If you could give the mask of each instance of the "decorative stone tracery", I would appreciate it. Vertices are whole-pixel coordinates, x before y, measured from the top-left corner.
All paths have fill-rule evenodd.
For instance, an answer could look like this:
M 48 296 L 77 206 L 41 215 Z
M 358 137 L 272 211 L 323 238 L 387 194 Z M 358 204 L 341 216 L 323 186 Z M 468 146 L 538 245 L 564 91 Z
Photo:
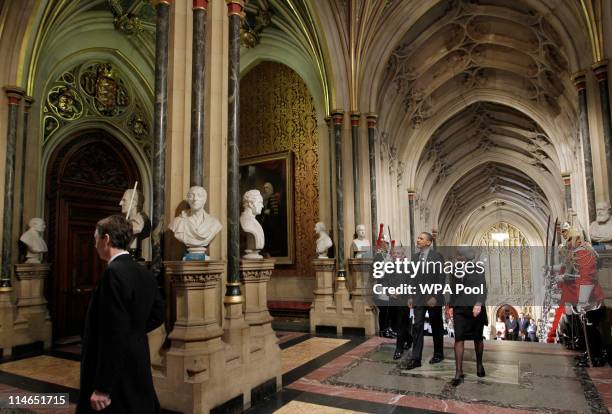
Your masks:
M 123 131 L 134 140 L 148 158 L 151 158 L 151 140 L 150 133 L 152 123 L 143 103 L 135 94 L 133 88 L 116 66 L 108 62 L 90 62 L 76 66 L 60 75 L 49 87 L 44 103 L 42 120 L 43 136 L 43 144 L 47 142 L 64 127 L 70 124 L 101 119 Z

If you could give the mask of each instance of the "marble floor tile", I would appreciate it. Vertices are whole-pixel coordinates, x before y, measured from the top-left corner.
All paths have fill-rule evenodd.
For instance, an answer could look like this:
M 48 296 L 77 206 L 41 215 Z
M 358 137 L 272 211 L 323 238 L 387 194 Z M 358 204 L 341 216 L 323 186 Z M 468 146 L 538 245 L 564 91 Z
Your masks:
M 287 404 L 278 410 L 274 411 L 275 413 L 280 414 L 344 414 L 361 413 L 361 411 L 356 411 L 343 409 L 332 407 L 309 403 L 297 401 L 292 401 Z
M 0 364 L 0 371 L 6 372 L 38 380 L 53 383 L 72 388 L 78 389 L 80 376 L 80 362 L 44 355 Z
M 281 351 L 282 374 L 286 373 L 322 355 L 350 341 L 349 340 L 332 338 L 323 338 L 317 337 L 315 338 L 311 338 L 305 341 L 285 349 Z

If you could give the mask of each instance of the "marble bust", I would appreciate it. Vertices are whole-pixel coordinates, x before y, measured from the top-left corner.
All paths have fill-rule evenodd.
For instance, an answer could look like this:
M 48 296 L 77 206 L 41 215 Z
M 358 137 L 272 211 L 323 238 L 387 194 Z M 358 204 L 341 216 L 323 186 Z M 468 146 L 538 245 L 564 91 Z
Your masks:
M 258 253 L 264 247 L 265 239 L 263 228 L 256 218 L 257 215 L 261 214 L 263 207 L 263 198 L 259 190 L 249 190 L 243 195 L 242 202 L 243 210 L 240 217 L 240 222 L 241 228 L 246 235 L 246 246 L 244 259 L 261 259 L 264 257 Z
M 319 236 L 316 242 L 316 250 L 319 258 L 328 258 L 327 252 L 329 248 L 333 246 L 333 243 L 327 232 L 325 224 L 322 222 L 318 222 L 315 226 L 315 231 Z
M 353 240 L 351 247 L 352 252 L 354 258 L 363 258 L 369 251 L 371 247 L 370 243 L 368 239 L 366 239 L 366 232 L 364 224 L 358 224 L 356 227 L 357 238 Z
M 596 220 L 591 223 L 589 228 L 591 241 L 605 244 L 606 249 L 612 249 L 612 222 L 610 212 L 610 202 L 600 202 L 596 204 Z
M 151 227 L 148 216 L 142 211 L 144 204 L 144 197 L 141 191 L 131 189 L 127 189 L 124 194 L 119 204 L 121 207 L 123 213 L 132 226 L 133 234 L 133 239 L 130 245 L 130 249 L 136 249 L 137 247 L 138 240 L 142 240 L 150 236 Z
M 28 224 L 28 230 L 22 234 L 19 240 L 27 247 L 26 259 L 25 263 L 42 263 L 44 253 L 48 252 L 47 246 L 42 236 L 43 233 L 46 227 L 45 222 L 40 218 L 32 218 Z
M 180 215 L 174 218 L 168 227 L 174 234 L 175 238 L 184 244 L 187 248 L 188 253 L 183 258 L 183 260 L 205 260 L 206 248 L 212 241 L 222 228 L 222 226 L 218 219 L 210 215 L 204 210 L 204 206 L 207 200 L 207 194 L 204 188 L 200 186 L 193 186 L 189 190 L 185 199 L 191 208 L 182 211 Z

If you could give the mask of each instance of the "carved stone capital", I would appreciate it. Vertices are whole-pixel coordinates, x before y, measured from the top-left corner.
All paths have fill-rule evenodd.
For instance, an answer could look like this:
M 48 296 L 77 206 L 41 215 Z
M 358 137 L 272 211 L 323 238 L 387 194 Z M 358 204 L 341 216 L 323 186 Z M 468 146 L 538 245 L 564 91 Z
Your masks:
M 166 276 L 170 279 L 171 283 L 178 287 L 189 288 L 202 288 L 207 289 L 214 288 L 219 283 L 222 274 L 225 268 L 224 262 L 220 261 L 166 261 L 164 264 L 166 271 Z
M 372 269 L 372 259 L 366 258 L 350 258 L 348 260 L 349 272 L 353 273 L 354 272 L 371 273 Z
M 593 71 L 598 82 L 599 81 L 600 82 L 606 80 L 608 76 L 608 61 L 606 60 L 602 60 L 597 62 L 592 65 Z
M 270 280 L 274 267 L 275 259 L 264 259 L 262 260 L 242 260 L 240 264 L 240 279 L 242 283 L 251 283 L 266 282 Z
M 333 272 L 335 271 L 336 263 L 335 259 L 331 258 L 321 259 L 317 258 L 312 260 L 312 263 L 315 270 L 315 272 Z
M 5 86 L 4 89 L 6 94 L 8 98 L 8 104 L 11 105 L 18 105 L 21 100 L 25 94 L 25 90 L 19 87 L 15 86 Z
M 48 275 L 50 268 L 50 264 L 28 263 L 22 264 L 15 264 L 15 274 L 16 278 L 20 281 L 24 280 L 43 279 Z

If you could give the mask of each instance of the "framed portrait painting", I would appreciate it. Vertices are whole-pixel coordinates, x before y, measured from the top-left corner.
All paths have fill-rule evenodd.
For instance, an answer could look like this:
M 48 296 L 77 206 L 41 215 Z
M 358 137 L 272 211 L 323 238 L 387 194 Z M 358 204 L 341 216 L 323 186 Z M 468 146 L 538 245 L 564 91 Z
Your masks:
M 265 237 L 265 245 L 260 253 L 275 259 L 277 264 L 293 264 L 295 260 L 295 250 L 293 208 L 293 155 L 291 151 L 286 151 L 240 159 L 240 195 L 249 190 L 256 189 L 261 192 L 264 204 L 261 214 L 256 217 L 262 226 Z

